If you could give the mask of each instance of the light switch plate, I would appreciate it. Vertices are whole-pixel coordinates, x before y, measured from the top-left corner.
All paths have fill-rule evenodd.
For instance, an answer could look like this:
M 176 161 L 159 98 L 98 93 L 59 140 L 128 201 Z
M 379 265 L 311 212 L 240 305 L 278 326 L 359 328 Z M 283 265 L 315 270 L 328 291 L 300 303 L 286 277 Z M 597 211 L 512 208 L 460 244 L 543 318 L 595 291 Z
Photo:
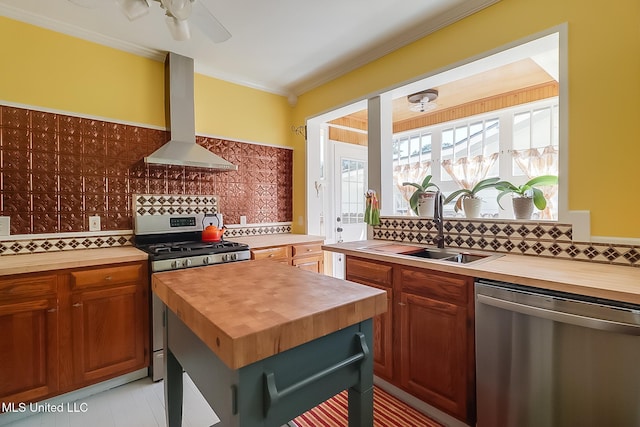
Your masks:
M 240 217 L 240 225 L 246 225 L 246 216 L 242 215 Z
M 89 216 L 89 231 L 100 231 L 101 229 L 101 225 L 100 216 Z
M 8 216 L 0 216 L 0 236 L 9 236 L 10 234 L 10 217 Z

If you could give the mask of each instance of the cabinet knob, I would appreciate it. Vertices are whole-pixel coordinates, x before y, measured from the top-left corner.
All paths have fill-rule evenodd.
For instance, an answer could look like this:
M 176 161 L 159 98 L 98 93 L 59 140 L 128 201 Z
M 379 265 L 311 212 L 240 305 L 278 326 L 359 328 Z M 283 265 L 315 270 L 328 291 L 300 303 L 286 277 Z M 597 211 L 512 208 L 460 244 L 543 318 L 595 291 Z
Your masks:
M 268 255 L 268 257 L 272 257 L 275 255 L 272 253 Z
M 75 303 L 71 306 L 73 307 L 77 307 L 75 308 L 80 307 L 82 306 L 82 303 Z
M 398 305 L 400 306 L 404 306 L 407 304 L 405 303 L 399 302 Z
M 57 308 L 52 308 L 47 310 L 48 313 L 52 313 L 57 312 Z
M 112 276 L 107 276 L 103 279 L 106 281 L 110 281 L 112 280 Z

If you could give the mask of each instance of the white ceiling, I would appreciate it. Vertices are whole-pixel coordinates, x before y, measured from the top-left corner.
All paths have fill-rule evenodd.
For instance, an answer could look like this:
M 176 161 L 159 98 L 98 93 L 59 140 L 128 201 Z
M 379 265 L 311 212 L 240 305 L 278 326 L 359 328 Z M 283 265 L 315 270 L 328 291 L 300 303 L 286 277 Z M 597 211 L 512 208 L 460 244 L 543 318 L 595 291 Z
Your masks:
M 0 0 L 0 15 L 26 22 L 162 61 L 168 50 L 194 58 L 197 72 L 213 77 L 287 96 L 298 95 L 458 20 L 500 0 L 326 0 L 313 2 L 297 0 L 200 0 L 233 36 L 223 43 L 215 44 L 192 26 L 192 40 L 179 42 L 172 39 L 165 25 L 163 13 L 159 3 L 152 2 L 149 14 L 132 22 L 123 15 L 114 0 L 85 0 L 96 5 L 90 8 L 80 7 L 67 0 Z

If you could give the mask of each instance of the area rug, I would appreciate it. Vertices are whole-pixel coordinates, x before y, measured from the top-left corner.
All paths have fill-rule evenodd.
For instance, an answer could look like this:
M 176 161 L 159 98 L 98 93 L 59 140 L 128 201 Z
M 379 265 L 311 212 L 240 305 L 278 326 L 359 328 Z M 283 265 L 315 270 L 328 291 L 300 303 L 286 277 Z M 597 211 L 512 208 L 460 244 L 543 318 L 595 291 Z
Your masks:
M 443 427 L 443 425 L 433 420 L 377 387 L 374 387 L 374 427 Z M 294 423 L 300 427 L 348 427 L 348 408 L 347 391 L 345 390 L 295 419 Z

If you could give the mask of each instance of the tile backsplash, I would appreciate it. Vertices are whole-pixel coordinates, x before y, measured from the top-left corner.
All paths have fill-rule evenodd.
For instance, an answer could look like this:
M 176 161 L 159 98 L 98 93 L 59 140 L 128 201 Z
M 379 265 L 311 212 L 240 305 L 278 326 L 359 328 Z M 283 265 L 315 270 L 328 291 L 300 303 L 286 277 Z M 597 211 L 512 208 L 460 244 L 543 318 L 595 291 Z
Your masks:
M 173 166 L 146 165 L 141 160 L 166 142 L 170 136 L 167 131 L 9 106 L 0 106 L 0 215 L 11 216 L 11 234 L 38 234 L 88 231 L 88 216 L 100 215 L 103 231 L 132 230 L 131 194 L 215 194 L 219 196 L 219 211 L 223 213 L 227 224 L 238 224 L 243 214 L 249 223 L 276 223 L 292 221 L 292 150 L 288 149 L 199 136 L 196 142 L 238 166 L 238 171 L 219 171 Z
M 546 221 L 510 221 L 487 219 L 471 219 L 445 218 L 444 224 L 445 246 L 463 249 L 492 251 L 496 252 L 548 257 L 640 267 L 640 247 L 633 245 L 614 244 L 574 241 L 573 236 L 572 225 Z M 380 225 L 374 227 L 373 234 L 374 239 L 428 244 L 432 244 L 437 233 L 435 225 L 431 219 L 411 217 L 382 217 Z

